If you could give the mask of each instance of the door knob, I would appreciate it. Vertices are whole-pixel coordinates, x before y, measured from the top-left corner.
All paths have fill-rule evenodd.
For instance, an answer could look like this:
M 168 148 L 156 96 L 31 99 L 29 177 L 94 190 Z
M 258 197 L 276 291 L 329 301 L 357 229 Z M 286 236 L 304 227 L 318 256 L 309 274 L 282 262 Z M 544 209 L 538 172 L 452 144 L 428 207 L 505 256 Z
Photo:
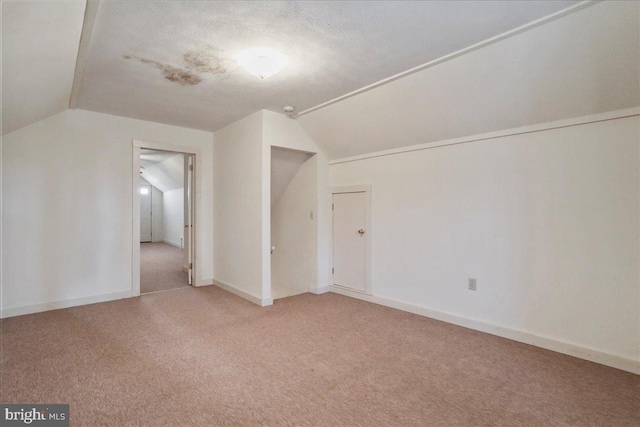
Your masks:
M 365 230 L 363 229 L 359 229 L 358 232 L 361 236 L 362 235 L 365 233 Z

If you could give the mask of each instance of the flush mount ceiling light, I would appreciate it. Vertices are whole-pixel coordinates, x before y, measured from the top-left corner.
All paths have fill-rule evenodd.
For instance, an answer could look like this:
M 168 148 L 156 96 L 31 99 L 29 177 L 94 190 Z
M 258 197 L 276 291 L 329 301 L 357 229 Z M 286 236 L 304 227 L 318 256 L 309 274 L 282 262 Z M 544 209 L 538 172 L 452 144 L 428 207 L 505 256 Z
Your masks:
M 275 49 L 265 48 L 256 48 L 243 51 L 236 57 L 236 61 L 249 73 L 263 80 L 279 72 L 287 63 L 287 58 Z

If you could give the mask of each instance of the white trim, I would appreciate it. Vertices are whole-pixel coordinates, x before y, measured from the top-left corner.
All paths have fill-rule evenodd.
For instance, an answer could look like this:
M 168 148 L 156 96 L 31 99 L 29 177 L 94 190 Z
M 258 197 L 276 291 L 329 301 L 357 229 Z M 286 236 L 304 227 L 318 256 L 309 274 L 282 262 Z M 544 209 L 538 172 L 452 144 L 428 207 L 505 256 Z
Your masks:
M 139 179 L 140 175 L 140 160 L 141 148 L 133 144 L 132 151 L 132 210 L 133 208 L 132 217 L 132 287 L 131 291 L 134 296 L 140 296 L 140 209 Z
M 261 295 L 272 300 L 272 261 L 271 248 L 272 244 L 271 219 L 272 212 L 271 199 L 271 166 L 273 149 L 270 144 L 265 142 L 265 119 L 263 110 L 260 115 L 261 121 L 261 136 L 262 140 L 261 147 L 261 237 Z
M 128 298 L 136 296 L 132 291 L 123 291 L 120 292 L 70 299 L 17 307 L 6 308 L 0 311 L 0 318 L 5 318 L 18 316 L 72 307 L 105 302 Z
M 567 342 L 521 330 L 511 328 L 483 321 L 462 316 L 379 296 L 367 295 L 332 286 L 330 291 L 343 295 L 427 317 L 486 333 L 528 344 L 549 350 L 587 360 L 640 375 L 640 361 Z
M 77 56 L 71 92 L 69 102 L 69 109 L 76 109 L 85 67 L 88 59 L 94 27 L 99 7 L 100 0 L 87 0 L 86 4 Z
M 374 295 L 370 292 L 349 288 L 349 287 L 337 284 L 331 284 L 330 286 L 330 290 L 339 289 L 343 289 L 343 290 L 359 294 L 367 295 L 371 296 Z
M 200 283 L 200 284 L 195 287 L 209 286 L 214 285 L 214 279 L 212 278 L 208 278 L 210 279 L 203 279 Z
M 181 249 L 182 249 L 181 245 L 182 244 L 178 243 L 168 240 L 164 239 L 160 242 L 164 243 L 177 247 Z
M 372 188 L 371 184 L 362 184 L 356 185 L 332 187 L 330 189 L 332 200 L 331 219 L 332 223 L 331 230 L 331 259 L 332 269 L 334 265 L 333 254 L 334 249 L 333 244 L 335 241 L 333 234 L 333 194 L 339 194 L 359 192 L 364 192 L 366 196 L 365 206 L 366 212 L 366 222 L 365 226 L 366 236 L 366 261 L 365 272 L 366 276 L 365 293 L 372 296 L 373 284 L 373 277 L 372 270 L 373 260 L 372 256 L 373 238 L 372 215 Z M 333 287 L 334 276 L 332 272 L 330 282 Z
M 330 291 L 330 287 L 328 286 L 317 287 L 313 286 L 314 287 L 309 287 L 309 292 L 314 294 L 319 295 L 326 293 Z
M 131 140 L 134 147 L 150 149 L 180 153 L 196 155 L 202 154 L 202 150 L 199 148 L 191 147 L 187 147 L 179 145 L 168 143 L 155 141 L 139 140 Z
M 203 281 L 199 276 L 200 271 L 199 267 L 201 259 L 202 250 L 197 246 L 199 241 L 198 236 L 199 231 L 198 224 L 198 219 L 203 217 L 201 196 L 200 192 L 202 188 L 201 181 L 201 169 L 200 164 L 204 158 L 202 148 L 188 147 L 162 142 L 152 141 L 132 140 L 133 151 L 132 168 L 133 177 L 132 181 L 133 185 L 133 202 L 132 265 L 132 292 L 139 297 L 140 293 L 140 253 L 139 238 L 140 216 L 139 195 L 135 188 L 139 185 L 137 178 L 139 177 L 140 157 L 140 149 L 143 148 L 180 153 L 195 156 L 194 177 L 195 182 L 194 199 L 195 204 L 193 224 L 194 231 L 193 235 L 195 247 L 194 260 L 193 285 L 197 287 L 202 285 Z
M 218 287 L 233 294 L 249 301 L 262 307 L 269 306 L 273 304 L 273 298 L 261 298 L 238 288 L 234 286 L 218 280 L 212 278 L 213 285 Z
M 554 13 L 530 22 L 521 26 L 446 55 L 384 79 L 328 101 L 302 111 L 292 116 L 295 118 L 304 115 L 328 106 L 383 85 L 387 84 L 404 77 L 429 68 L 442 63 L 516 35 L 555 20 L 593 5 L 601 2 L 603 0 L 591 0 L 584 1 Z
M 498 138 L 537 132 L 605 121 L 621 119 L 640 115 L 640 107 L 634 107 L 626 109 L 613 111 L 591 115 L 521 127 L 480 134 L 413 145 L 392 149 L 337 159 L 329 161 L 329 165 L 332 165 L 368 159 L 435 148 L 494 139 Z
M 330 187 L 331 194 L 352 193 L 357 192 L 371 192 L 371 184 L 362 184 L 360 185 L 354 185 L 344 186 Z

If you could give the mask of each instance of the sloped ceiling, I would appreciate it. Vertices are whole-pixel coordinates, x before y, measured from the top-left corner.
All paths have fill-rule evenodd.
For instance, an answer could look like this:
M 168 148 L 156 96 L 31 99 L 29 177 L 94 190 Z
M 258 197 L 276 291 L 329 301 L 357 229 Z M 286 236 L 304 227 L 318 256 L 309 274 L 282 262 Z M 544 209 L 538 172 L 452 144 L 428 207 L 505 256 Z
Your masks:
M 279 112 L 283 105 L 294 105 L 301 111 L 571 6 L 576 1 L 298 2 L 101 1 L 99 6 L 79 93 L 78 108 L 141 119 L 213 131 L 263 108 Z M 300 125 L 332 159 L 410 145 L 631 107 L 640 104 L 639 2 L 602 2 L 467 54 L 299 117 Z M 86 1 L 6 1 L 2 1 L 2 129 L 5 134 L 68 108 Z M 240 50 L 258 46 L 276 47 L 288 56 L 291 63 L 280 73 L 262 82 L 238 67 L 233 58 Z
M 152 185 L 163 192 L 179 189 L 183 188 L 184 176 L 184 158 L 182 154 L 148 150 L 144 150 L 141 154 L 141 166 L 145 167 L 141 171 L 141 176 Z
M 271 156 L 271 206 L 273 206 L 284 194 L 289 185 L 301 167 L 313 154 L 294 150 L 272 147 Z
M 78 108 L 212 131 L 216 130 L 263 108 L 280 112 L 283 105 L 293 105 L 300 111 L 562 9 L 577 2 L 573 1 L 519 1 L 495 2 L 439 1 L 435 2 L 373 1 L 346 2 L 318 1 L 189 2 L 103 1 L 98 11 L 78 101 Z M 277 48 L 289 58 L 289 65 L 268 80 L 260 81 L 239 68 L 234 59 L 241 50 L 261 46 Z
M 401 147 L 628 108 L 640 106 L 640 2 L 602 2 L 530 30 L 371 90 L 301 116 L 297 119 L 306 131 L 331 159 L 341 158 Z
M 140 160 L 140 165 L 145 168 L 147 168 L 151 166 L 165 161 L 179 154 L 174 152 L 154 150 L 148 149 L 141 149 Z
M 36 2 L 3 0 L 1 4 L 2 13 L 2 133 L 5 134 L 68 109 L 86 2 L 82 0 L 67 0 L 63 2 L 44 1 Z

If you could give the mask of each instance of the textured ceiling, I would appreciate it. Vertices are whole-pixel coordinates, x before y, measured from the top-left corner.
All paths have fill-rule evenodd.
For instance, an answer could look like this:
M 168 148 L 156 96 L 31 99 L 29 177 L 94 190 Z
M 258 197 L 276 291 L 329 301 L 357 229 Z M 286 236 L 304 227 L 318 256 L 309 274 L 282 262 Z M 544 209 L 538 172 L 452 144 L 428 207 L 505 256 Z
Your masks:
M 206 130 L 216 130 L 260 109 L 279 111 L 283 105 L 294 105 L 300 111 L 486 39 L 572 5 L 576 1 L 507 1 L 367 2 L 196 2 L 102 1 L 99 8 L 78 101 L 78 108 Z M 261 46 L 276 48 L 289 57 L 289 64 L 282 72 L 262 82 L 239 68 L 233 59 L 241 50 Z
M 68 108 L 85 8 L 85 1 L 46 2 L 8 1 L 3 0 L 1 4 L 2 10 L 2 133 L 5 134 L 60 112 Z

